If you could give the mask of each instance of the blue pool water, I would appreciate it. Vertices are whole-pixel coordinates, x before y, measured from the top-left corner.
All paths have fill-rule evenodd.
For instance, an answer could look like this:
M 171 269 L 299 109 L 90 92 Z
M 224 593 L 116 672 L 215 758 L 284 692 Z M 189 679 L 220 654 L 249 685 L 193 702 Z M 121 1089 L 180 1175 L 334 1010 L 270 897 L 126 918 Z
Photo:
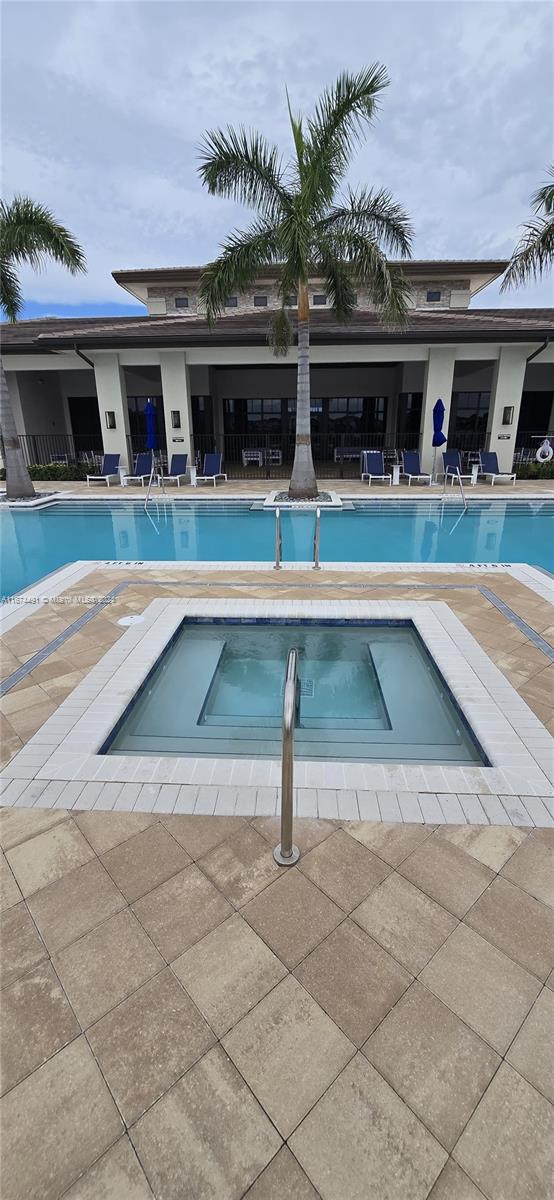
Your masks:
M 5 597 L 26 587 L 49 572 L 77 559 L 207 561 L 268 561 L 274 558 L 274 512 L 252 509 L 250 503 L 220 501 L 153 502 L 145 513 L 142 501 L 107 501 L 65 502 L 40 510 L 22 512 L 7 510 L 0 513 L 0 548 L 1 594 Z M 362 501 L 343 511 L 323 510 L 321 522 L 321 561 L 524 562 L 554 570 L 554 501 L 529 502 L 502 500 L 472 501 L 465 514 L 460 504 L 450 500 L 443 506 L 439 498 L 428 501 Z M 283 561 L 311 561 L 314 512 L 282 511 Z
M 461 763 L 486 761 L 451 699 L 447 688 L 411 623 L 359 622 L 346 626 L 322 622 L 247 623 L 224 620 L 216 622 L 185 622 L 123 718 L 106 750 L 115 754 L 146 755 L 181 755 L 280 756 L 284 668 L 291 645 L 297 648 L 301 696 L 295 730 L 296 758 Z

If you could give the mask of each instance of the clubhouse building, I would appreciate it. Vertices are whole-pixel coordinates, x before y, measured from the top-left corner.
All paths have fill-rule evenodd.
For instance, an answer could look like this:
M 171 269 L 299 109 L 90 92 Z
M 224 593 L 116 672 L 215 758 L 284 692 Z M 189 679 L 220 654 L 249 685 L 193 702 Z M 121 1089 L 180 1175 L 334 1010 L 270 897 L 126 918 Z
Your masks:
M 154 406 L 158 447 L 163 456 L 187 452 L 190 464 L 211 450 L 221 451 L 229 478 L 287 478 L 293 458 L 297 352 L 293 344 L 286 357 L 277 359 L 268 343 L 269 316 L 278 302 L 275 277 L 269 270 L 247 293 L 229 296 L 225 313 L 211 329 L 202 310 L 198 292 L 201 267 L 115 271 L 115 281 L 145 306 L 145 315 L 115 318 L 41 319 L 3 326 L 2 355 L 17 426 L 27 463 L 86 462 L 105 452 L 118 452 L 125 466 L 146 446 L 146 402 Z M 506 261 L 410 261 L 402 265 L 414 291 L 409 323 L 401 332 L 384 326 L 363 290 L 358 290 L 356 310 L 348 324 L 336 322 L 320 279 L 310 285 L 312 445 L 317 474 L 322 477 L 358 477 L 361 449 L 382 449 L 390 462 L 405 449 L 419 449 L 423 471 L 432 467 L 432 409 L 438 397 L 444 401 L 447 444 L 472 461 L 481 449 L 496 450 L 501 471 L 534 454 L 544 436 L 554 431 L 554 309 L 479 308 L 479 294 L 506 269 Z M 296 296 L 288 297 L 293 314 Z

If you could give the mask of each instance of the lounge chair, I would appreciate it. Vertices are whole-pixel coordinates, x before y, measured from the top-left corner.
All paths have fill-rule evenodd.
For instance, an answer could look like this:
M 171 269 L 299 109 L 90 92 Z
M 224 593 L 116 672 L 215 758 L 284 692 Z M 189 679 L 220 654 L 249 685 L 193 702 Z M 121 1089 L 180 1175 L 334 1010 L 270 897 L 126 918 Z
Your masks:
M 456 479 L 467 480 L 472 481 L 473 477 L 471 473 L 465 474 L 462 473 L 461 457 L 459 450 L 447 451 L 442 453 L 443 461 L 443 473 L 446 484 L 447 478 L 451 480 L 452 487 Z
M 87 474 L 86 479 L 87 483 L 87 487 L 90 486 L 90 482 L 106 482 L 107 486 L 110 487 L 110 481 L 114 481 L 119 482 L 120 477 L 119 472 L 120 453 L 110 453 L 104 455 L 102 459 L 101 469 L 99 474 Z
M 222 479 L 227 482 L 227 475 L 221 471 L 222 461 L 222 455 L 219 453 L 212 452 L 205 454 L 202 474 L 196 476 L 196 484 L 204 482 L 213 482 L 215 488 L 217 479 Z
M 499 471 L 498 461 L 496 452 L 480 452 L 479 458 L 480 462 L 479 474 L 490 480 L 493 487 L 496 480 L 511 482 L 515 487 L 516 477 L 516 473 L 508 473 Z
M 140 481 L 142 487 L 144 487 L 145 480 L 149 481 L 152 470 L 153 460 L 152 451 L 138 453 L 135 462 L 134 472 L 128 474 L 124 474 L 122 478 L 122 484 L 125 486 L 130 482 Z
M 382 451 L 366 451 L 362 452 L 362 464 L 361 481 L 367 479 L 370 487 L 373 479 L 383 482 L 388 481 L 389 487 L 392 483 L 392 475 L 385 473 L 384 456 Z
M 187 454 L 173 454 L 171 460 L 169 470 L 167 474 L 161 472 L 157 474 L 158 486 L 164 482 L 174 481 L 180 487 L 181 480 L 185 480 L 187 465 Z
M 400 475 L 408 477 L 408 486 L 411 486 L 412 479 L 421 480 L 431 483 L 431 474 L 422 472 L 420 462 L 420 456 L 418 451 L 402 451 L 402 469 Z

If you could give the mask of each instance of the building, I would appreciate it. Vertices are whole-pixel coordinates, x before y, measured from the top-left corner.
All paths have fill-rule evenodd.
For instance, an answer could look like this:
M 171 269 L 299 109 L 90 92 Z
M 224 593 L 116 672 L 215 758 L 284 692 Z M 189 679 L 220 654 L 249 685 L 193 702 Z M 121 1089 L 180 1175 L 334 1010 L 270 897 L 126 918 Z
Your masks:
M 16 421 L 27 462 L 44 463 L 58 457 L 73 461 L 106 451 L 118 451 L 125 465 L 146 445 L 145 404 L 149 398 L 155 407 L 159 448 L 166 453 L 187 452 L 190 461 L 215 447 L 223 452 L 226 472 L 231 476 L 287 477 L 293 457 L 296 379 L 294 346 L 285 358 L 275 358 L 267 340 L 269 311 L 277 305 L 276 277 L 269 270 L 248 293 L 229 297 L 224 316 L 210 329 L 202 311 L 198 290 L 201 267 L 113 272 L 116 282 L 146 306 L 147 315 L 120 318 L 44 319 L 3 326 L 3 358 Z M 323 283 L 315 279 L 310 287 L 312 434 L 314 460 L 319 477 L 358 475 L 360 449 L 381 448 L 391 457 L 402 449 L 420 448 L 423 470 L 432 467 L 432 408 L 439 395 L 445 404 L 448 445 L 470 455 L 484 448 L 496 450 L 501 469 L 510 470 L 514 456 L 532 456 L 546 432 L 554 430 L 554 311 L 550 309 L 488 309 L 469 306 L 471 301 L 506 269 L 506 261 L 411 261 L 403 265 L 414 290 L 409 325 L 401 332 L 384 327 L 363 290 L 358 291 L 356 310 L 348 324 L 338 324 L 328 306 Z

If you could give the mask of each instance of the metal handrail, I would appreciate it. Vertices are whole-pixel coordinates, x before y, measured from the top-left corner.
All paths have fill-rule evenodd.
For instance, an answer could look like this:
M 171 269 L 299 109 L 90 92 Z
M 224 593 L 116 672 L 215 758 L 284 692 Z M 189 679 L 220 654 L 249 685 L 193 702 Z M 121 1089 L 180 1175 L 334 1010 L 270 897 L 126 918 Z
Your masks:
M 280 509 L 277 507 L 275 511 L 275 558 L 274 569 L 281 569 L 282 549 L 282 539 L 280 513 Z
M 293 843 L 293 790 L 294 768 L 294 730 L 299 714 L 300 693 L 298 675 L 298 652 L 296 648 L 291 648 L 288 653 L 285 673 L 282 728 L 281 812 L 281 839 L 273 854 L 275 861 L 281 865 L 290 866 L 297 862 L 300 856 L 299 848 Z
M 313 570 L 320 570 L 320 534 L 321 512 L 319 507 L 317 507 L 316 512 L 313 547 Z
M 144 508 L 146 509 L 148 503 L 151 498 L 151 493 L 154 476 L 156 474 L 160 474 L 162 491 L 165 499 L 165 486 L 163 476 L 163 466 L 161 469 L 161 474 L 157 471 L 154 458 L 153 458 L 145 502 Z
M 447 479 L 449 478 L 456 479 L 459 484 L 464 508 L 464 512 L 468 506 L 464 490 L 460 471 L 458 466 L 455 472 L 450 468 L 446 468 L 444 476 L 443 491 L 443 499 L 446 493 Z

